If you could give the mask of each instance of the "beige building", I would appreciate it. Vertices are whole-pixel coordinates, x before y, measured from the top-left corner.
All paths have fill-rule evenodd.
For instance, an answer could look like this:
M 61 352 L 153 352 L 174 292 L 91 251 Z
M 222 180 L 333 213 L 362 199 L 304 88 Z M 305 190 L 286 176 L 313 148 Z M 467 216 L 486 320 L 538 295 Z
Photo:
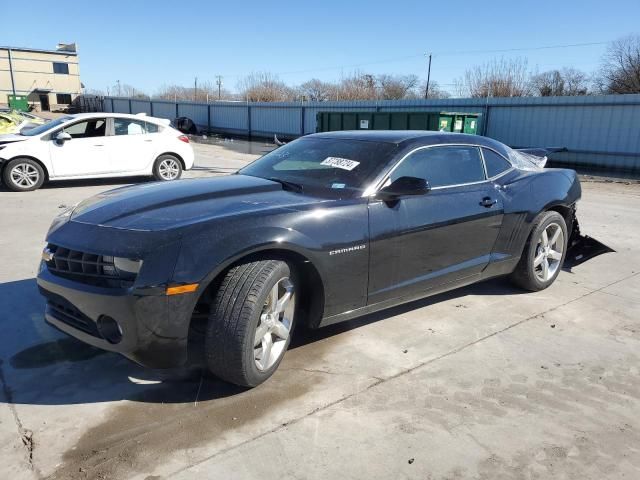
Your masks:
M 37 110 L 46 111 L 64 107 L 70 104 L 76 96 L 80 95 L 82 86 L 80 82 L 78 56 L 75 44 L 59 44 L 56 50 L 44 50 L 16 47 L 0 47 L 0 104 L 8 104 L 8 95 L 12 94 L 21 95 L 27 95 L 29 103 L 35 106 Z

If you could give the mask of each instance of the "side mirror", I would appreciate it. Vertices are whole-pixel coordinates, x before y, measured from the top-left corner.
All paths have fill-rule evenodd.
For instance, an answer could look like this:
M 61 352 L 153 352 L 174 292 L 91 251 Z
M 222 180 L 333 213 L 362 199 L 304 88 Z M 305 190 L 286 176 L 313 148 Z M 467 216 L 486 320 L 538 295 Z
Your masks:
M 413 195 L 422 195 L 428 193 L 430 189 L 428 182 L 425 179 L 413 177 L 405 176 L 397 179 L 387 186 L 379 190 L 377 196 L 385 201 L 393 200 L 400 196 Z
M 61 144 L 72 139 L 71 135 L 63 131 L 59 133 L 58 133 L 55 139 L 57 143 Z

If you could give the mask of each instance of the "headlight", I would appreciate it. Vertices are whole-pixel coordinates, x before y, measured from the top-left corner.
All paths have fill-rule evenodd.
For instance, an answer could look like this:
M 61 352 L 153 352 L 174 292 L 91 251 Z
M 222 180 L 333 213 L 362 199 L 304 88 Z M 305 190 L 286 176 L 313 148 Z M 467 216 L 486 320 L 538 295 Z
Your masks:
M 134 260 L 126 258 L 114 257 L 114 264 L 116 269 L 120 272 L 128 274 L 137 275 L 142 265 L 142 260 Z
M 69 207 L 55 217 L 51 225 L 47 234 L 47 237 L 63 225 L 68 222 L 77 204 Z
M 106 265 L 103 265 L 103 272 L 108 275 L 120 276 L 121 278 L 128 279 L 134 278 L 139 272 L 143 262 L 142 260 L 137 260 L 119 257 L 103 256 L 103 260 Z M 108 266 L 109 263 L 113 263 L 113 267 Z M 111 267 L 113 270 L 109 271 Z

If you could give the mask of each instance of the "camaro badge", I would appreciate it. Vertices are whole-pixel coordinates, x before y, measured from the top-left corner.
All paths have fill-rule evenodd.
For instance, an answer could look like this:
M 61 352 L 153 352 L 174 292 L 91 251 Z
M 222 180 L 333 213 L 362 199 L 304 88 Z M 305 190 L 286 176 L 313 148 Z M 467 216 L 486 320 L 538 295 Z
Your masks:
M 329 255 L 334 255 L 352 252 L 353 251 L 362 250 L 366 248 L 366 244 L 360 244 L 362 245 L 358 245 L 346 248 L 339 249 L 333 250 L 329 252 Z

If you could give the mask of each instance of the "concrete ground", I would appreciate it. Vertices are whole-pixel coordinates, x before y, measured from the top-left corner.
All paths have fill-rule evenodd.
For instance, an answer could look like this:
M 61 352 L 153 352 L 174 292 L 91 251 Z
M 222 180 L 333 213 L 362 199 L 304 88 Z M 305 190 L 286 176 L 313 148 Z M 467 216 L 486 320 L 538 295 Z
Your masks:
M 640 478 L 640 186 L 586 181 L 578 213 L 583 231 L 616 249 L 562 274 L 551 288 L 535 294 L 521 292 L 503 280 L 490 281 L 312 333 L 299 331 L 277 374 L 253 391 L 236 388 L 199 374 L 179 381 L 139 367 L 116 355 L 99 351 L 64 336 L 43 323 L 43 302 L 37 293 L 34 278 L 49 221 L 63 206 L 129 181 L 88 181 L 51 185 L 35 192 L 20 194 L 1 191 L 0 236 L 0 382 L 0 478 L 181 479 L 199 478 L 504 479 L 567 479 Z M 205 176 L 229 173 L 270 147 L 235 141 L 213 146 L 196 145 L 196 168 L 186 176 Z

